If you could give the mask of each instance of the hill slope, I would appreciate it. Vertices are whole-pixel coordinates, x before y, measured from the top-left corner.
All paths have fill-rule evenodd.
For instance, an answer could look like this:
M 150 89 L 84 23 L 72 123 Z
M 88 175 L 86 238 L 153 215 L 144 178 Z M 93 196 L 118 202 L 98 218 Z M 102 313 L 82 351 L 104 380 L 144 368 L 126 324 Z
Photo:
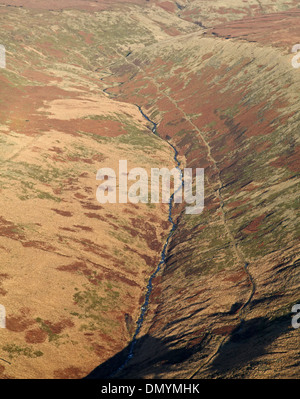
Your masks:
M 291 66 L 291 49 L 299 36 L 296 2 L 262 0 L 249 2 L 199 1 L 76 1 L 52 2 L 11 0 L 0 2 L 1 40 L 7 51 L 7 68 L 0 71 L 1 192 L 0 239 L 1 260 L 0 279 L 0 301 L 7 309 L 7 329 L 1 329 L 0 370 L 1 378 L 83 378 L 99 365 L 92 377 L 106 376 L 115 371 L 126 357 L 144 299 L 149 277 L 156 267 L 171 227 L 167 204 L 99 204 L 96 199 L 96 173 L 101 166 L 117 169 L 119 159 L 127 159 L 130 167 L 174 167 L 174 154 L 169 142 L 177 149 L 182 167 L 205 168 L 205 207 L 201 215 L 186 215 L 185 204 L 174 206 L 172 214 L 177 225 L 167 248 L 166 266 L 154 279 L 150 302 L 132 359 L 117 377 L 183 377 L 272 378 L 297 377 L 299 373 L 299 332 L 291 327 L 291 308 L 299 299 L 299 71 Z M 152 124 L 144 118 L 136 105 L 157 125 L 158 136 L 152 133 Z

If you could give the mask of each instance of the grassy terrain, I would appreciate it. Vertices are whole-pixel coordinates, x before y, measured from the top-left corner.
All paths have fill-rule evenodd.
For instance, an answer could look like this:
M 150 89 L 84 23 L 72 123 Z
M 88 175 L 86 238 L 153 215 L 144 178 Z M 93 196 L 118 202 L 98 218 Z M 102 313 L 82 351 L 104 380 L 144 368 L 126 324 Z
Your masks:
M 59 8 L 56 2 L 9 0 L 10 6 L 0 1 L 0 36 L 7 53 L 7 69 L 0 69 L 0 179 L 1 201 L 0 228 L 0 303 L 6 306 L 7 328 L 1 329 L 0 374 L 1 378 L 82 378 L 94 368 L 123 350 L 131 341 L 149 277 L 155 268 L 170 227 L 167 204 L 99 204 L 96 199 L 98 168 L 109 167 L 118 172 L 119 160 L 128 159 L 128 168 L 143 167 L 149 174 L 152 167 L 174 168 L 174 154 L 166 140 L 177 148 L 182 166 L 205 169 L 205 207 L 201 215 L 186 215 L 182 204 L 175 206 L 173 216 L 178 225 L 168 247 L 166 268 L 155 278 L 149 307 L 134 357 L 121 376 L 126 377 L 186 377 L 273 378 L 294 377 L 299 373 L 298 354 L 298 332 L 290 327 L 290 309 L 299 299 L 299 96 L 300 74 L 291 65 L 291 48 L 297 38 L 295 1 L 230 1 L 184 1 L 103 1 L 86 3 L 81 0 L 64 0 Z M 158 136 L 153 134 L 135 104 L 139 105 L 158 126 Z

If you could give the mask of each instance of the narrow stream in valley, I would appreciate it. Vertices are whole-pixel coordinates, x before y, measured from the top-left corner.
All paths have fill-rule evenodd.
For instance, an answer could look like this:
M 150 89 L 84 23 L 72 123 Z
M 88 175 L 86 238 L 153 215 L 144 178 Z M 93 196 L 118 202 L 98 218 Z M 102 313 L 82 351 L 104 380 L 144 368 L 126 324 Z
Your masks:
M 174 203 L 174 197 L 175 193 L 173 193 L 170 198 L 169 201 L 168 220 L 172 225 L 160 255 L 160 261 L 155 271 L 151 275 L 148 282 L 146 289 L 145 299 L 143 304 L 141 308 L 140 315 L 136 324 L 136 329 L 131 342 L 129 345 L 129 351 L 125 360 L 121 366 L 108 377 L 112 377 L 123 369 L 134 355 L 134 351 L 137 341 L 137 337 L 142 327 L 148 307 L 149 301 L 153 286 L 152 283 L 153 280 L 161 269 L 166 265 L 166 253 L 168 244 L 173 233 L 177 226 L 173 219 L 172 215 L 172 211 Z M 181 189 L 184 183 L 182 176 L 182 172 L 180 168 L 181 163 L 178 159 L 178 153 L 175 147 L 167 140 L 168 145 L 171 147 L 174 152 L 174 159 L 176 163 L 176 169 L 180 170 L 181 180 L 181 186 L 177 190 Z M 152 132 L 157 135 L 157 124 L 153 121 L 145 114 L 140 106 L 136 105 L 139 110 L 141 114 L 146 120 L 152 124 Z

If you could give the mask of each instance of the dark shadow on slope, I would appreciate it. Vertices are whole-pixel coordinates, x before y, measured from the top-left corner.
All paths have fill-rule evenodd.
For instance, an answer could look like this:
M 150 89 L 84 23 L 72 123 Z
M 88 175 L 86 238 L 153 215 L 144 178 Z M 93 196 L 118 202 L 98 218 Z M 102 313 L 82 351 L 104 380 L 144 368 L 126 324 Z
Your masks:
M 129 353 L 129 344 L 128 346 L 118 353 L 103 363 L 98 366 L 85 377 L 83 378 L 86 379 L 106 379 L 111 377 L 112 373 L 116 372 L 120 366 L 124 363 Z
M 268 352 L 267 347 L 280 336 L 291 330 L 291 316 L 289 314 L 272 320 L 263 317 L 259 317 L 243 322 L 233 331 L 229 340 L 221 348 L 219 353 L 210 366 L 209 370 L 212 375 L 218 375 L 226 373 L 230 371 L 247 365 L 251 368 L 251 361 L 253 364 L 256 359 Z
M 129 345 L 120 352 L 94 369 L 90 374 L 85 377 L 87 379 L 125 378 L 142 378 L 145 374 L 146 369 L 151 370 L 151 374 L 159 374 L 162 370 L 167 373 L 170 368 L 176 364 L 182 363 L 189 359 L 192 355 L 201 350 L 202 342 L 190 348 L 172 349 L 161 341 L 147 334 L 136 341 L 135 353 L 134 357 L 121 372 L 112 375 L 125 361 L 129 352 Z

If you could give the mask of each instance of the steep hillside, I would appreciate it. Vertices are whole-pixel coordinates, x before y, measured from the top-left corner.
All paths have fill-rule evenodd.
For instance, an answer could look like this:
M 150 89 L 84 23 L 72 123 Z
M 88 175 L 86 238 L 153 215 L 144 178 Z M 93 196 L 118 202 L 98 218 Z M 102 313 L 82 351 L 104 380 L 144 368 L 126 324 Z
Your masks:
M 171 141 L 185 160 L 187 167 L 204 167 L 206 172 L 205 201 L 204 212 L 198 216 L 185 214 L 178 206 L 178 226 L 170 244 L 166 268 L 156 282 L 146 323 L 134 358 L 118 377 L 243 377 L 260 378 L 297 376 L 299 369 L 298 357 L 299 347 L 298 332 L 291 327 L 291 306 L 299 300 L 299 101 L 300 75 L 291 65 L 291 57 L 283 47 L 275 48 L 265 29 L 264 34 L 264 47 L 259 43 L 236 39 L 226 40 L 212 34 L 200 32 L 153 45 L 133 54 L 111 67 L 111 76 L 105 80 L 109 92 L 116 99 L 141 104 L 157 125 L 160 136 Z M 126 75 L 121 74 L 126 67 Z
M 7 67 L 0 70 L 1 209 L 0 220 L 0 303 L 7 309 L 6 328 L 0 330 L 0 377 L 5 378 L 59 378 L 106 377 L 117 371 L 131 353 L 132 338 L 137 334 L 132 359 L 114 376 L 122 378 L 182 377 L 193 378 L 290 378 L 299 376 L 299 331 L 291 328 L 291 307 L 299 301 L 300 230 L 299 225 L 299 107 L 300 69 L 293 69 L 291 49 L 300 36 L 297 2 L 276 0 L 188 1 L 133 0 L 99 1 L 71 0 L 45 2 L 41 0 L 11 0 L 0 2 L 0 43 L 6 47 Z M 205 168 L 205 210 L 199 215 L 186 215 L 184 203 L 172 207 L 173 231 L 168 204 L 98 204 L 96 197 L 98 168 L 109 167 L 118 172 L 119 160 L 128 160 L 128 169 L 161 167 L 174 168 L 177 157 L 182 167 Z M 159 262 L 166 244 L 166 263 L 154 279 L 148 307 L 144 305 L 149 279 Z M 141 330 L 135 331 L 142 312 L 146 312 Z
M 179 17 L 198 24 L 199 25 L 205 27 L 212 27 L 224 22 L 240 20 L 249 17 L 251 17 L 290 10 L 298 6 L 298 0 L 246 0 L 216 0 L 212 1 L 204 0 L 180 0 L 176 1 L 172 0 L 167 1 L 161 0 L 154 0 L 152 1 L 165 10 L 176 13 Z

